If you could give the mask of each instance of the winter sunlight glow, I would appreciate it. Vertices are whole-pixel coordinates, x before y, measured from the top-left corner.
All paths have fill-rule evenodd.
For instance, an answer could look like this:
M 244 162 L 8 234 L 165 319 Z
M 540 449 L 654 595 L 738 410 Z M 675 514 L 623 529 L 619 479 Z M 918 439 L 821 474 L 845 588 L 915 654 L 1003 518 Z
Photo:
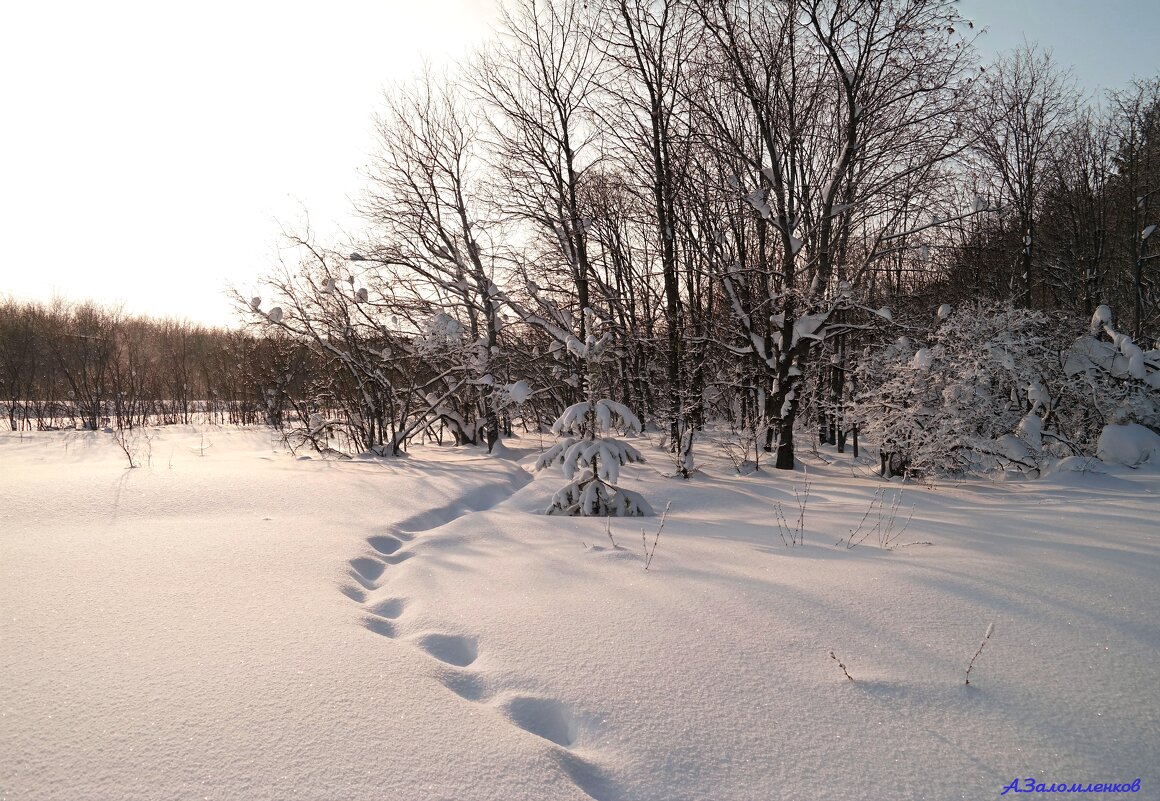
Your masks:
M 0 38 L 0 226 L 0 294 L 45 302 L 55 296 L 125 305 L 129 312 L 179 316 L 223 325 L 235 321 L 224 288 L 234 281 L 246 291 L 273 265 L 282 225 L 301 226 L 308 214 L 314 232 L 331 236 L 357 225 L 349 200 L 360 192 L 360 169 L 374 148 L 372 121 L 383 86 L 412 75 L 425 55 L 435 66 L 486 36 L 496 14 L 494 0 L 345 0 L 333 3 L 269 2 L 177 4 L 121 1 L 97 4 L 72 1 L 7 5 Z M 1088 87 L 1117 88 L 1150 61 L 1141 18 L 1152 13 L 1149 3 L 1117 2 L 1110 13 L 1089 3 L 1040 0 L 1015 4 L 990 0 L 965 0 L 961 11 L 990 29 L 979 45 L 984 55 L 1018 45 L 1024 36 L 1053 49 L 1060 64 L 1078 64 L 1077 75 Z
M 251 282 L 271 265 L 282 223 L 298 226 L 307 212 L 316 231 L 351 225 L 349 198 L 359 192 L 359 170 L 373 148 L 373 118 L 383 87 L 418 70 L 424 53 L 434 66 L 485 33 L 493 11 L 491 0 L 425 0 L 421 2 L 212 2 L 195 4 L 131 2 L 9 5 L 5 9 L 0 44 L 0 220 L 5 243 L 0 260 L 0 293 L 46 301 L 58 294 L 73 300 L 125 301 L 128 311 L 222 323 L 234 320 L 223 290 L 228 281 Z

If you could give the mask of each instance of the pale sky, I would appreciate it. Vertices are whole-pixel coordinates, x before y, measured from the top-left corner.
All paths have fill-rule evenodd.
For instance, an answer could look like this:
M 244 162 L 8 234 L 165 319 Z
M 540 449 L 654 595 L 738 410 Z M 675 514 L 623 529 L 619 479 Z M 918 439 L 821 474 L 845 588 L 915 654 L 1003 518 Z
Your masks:
M 327 0 L 203 0 L 197 3 L 67 0 L 6 3 L 0 26 L 0 294 L 45 301 L 54 295 L 124 304 L 128 311 L 225 324 L 235 319 L 224 290 L 231 281 L 246 289 L 272 265 L 282 222 L 298 227 L 308 210 L 312 228 L 325 236 L 352 225 L 349 198 L 358 195 L 360 170 L 374 146 L 373 121 L 385 85 L 416 72 L 425 52 L 432 61 L 463 53 L 469 42 L 485 34 L 495 8 L 491 0 Z
M 1133 77 L 1150 78 L 1160 74 L 1160 4 L 1156 0 L 959 0 L 960 13 L 974 21 L 977 27 L 987 29 L 976 45 L 986 59 L 1021 45 L 1025 39 L 1053 52 L 1054 59 L 1062 66 L 1070 67 L 1081 90 L 1091 93 L 1124 88 Z
M 231 281 L 247 293 L 273 265 L 282 223 L 300 228 L 306 214 L 323 240 L 357 224 L 349 209 L 360 190 L 360 169 L 375 146 L 371 123 L 385 85 L 415 72 L 424 56 L 435 63 L 483 38 L 494 15 L 494 0 L 332 0 L 324 4 L 299 0 L 205 0 L 195 3 L 66 0 L 6 4 L 0 43 L 0 294 L 47 302 L 55 295 L 124 305 L 127 311 L 228 325 L 236 319 L 225 295 Z M 1026 37 L 1049 46 L 1085 88 L 1117 88 L 1133 76 L 1160 73 L 1155 37 L 1157 12 L 1151 0 L 1107 0 L 1100 9 L 1090 0 L 962 0 L 962 12 L 991 30 L 980 44 L 984 53 L 1010 48 Z

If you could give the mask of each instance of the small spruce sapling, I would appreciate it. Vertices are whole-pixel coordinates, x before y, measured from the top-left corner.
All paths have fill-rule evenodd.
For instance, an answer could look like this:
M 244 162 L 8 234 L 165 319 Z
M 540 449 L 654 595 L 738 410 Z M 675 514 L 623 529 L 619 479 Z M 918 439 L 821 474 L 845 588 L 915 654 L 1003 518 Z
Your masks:
M 559 463 L 569 483 L 555 493 L 547 514 L 595 516 L 641 516 L 655 513 L 641 495 L 617 486 L 620 465 L 646 461 L 633 446 L 606 435 L 618 428 L 634 433 L 642 431 L 639 419 L 625 405 L 596 396 L 596 368 L 613 341 L 611 334 L 595 335 L 597 321 L 591 309 L 585 309 L 588 334 L 585 343 L 570 335 L 565 344 L 569 351 L 584 360 L 584 385 L 586 400 L 568 407 L 552 426 L 552 433 L 563 438 L 536 461 L 535 470 Z

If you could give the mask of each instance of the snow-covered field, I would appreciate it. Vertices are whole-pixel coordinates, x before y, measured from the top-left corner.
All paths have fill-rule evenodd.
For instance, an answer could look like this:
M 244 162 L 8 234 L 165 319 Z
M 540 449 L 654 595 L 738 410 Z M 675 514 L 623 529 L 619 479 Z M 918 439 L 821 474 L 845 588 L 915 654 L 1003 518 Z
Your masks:
M 1141 783 L 1139 792 L 1102 797 L 1160 798 L 1160 476 L 1155 467 L 1053 475 L 1031 482 L 884 483 L 842 456 L 829 465 L 807 454 L 804 546 L 783 545 L 774 504 L 795 530 L 806 474 L 768 471 L 741 478 L 708 444 L 698 450 L 703 469 L 688 482 L 664 477 L 665 454 L 643 447 L 650 464 L 625 468 L 620 482 L 670 514 L 657 541 L 657 517 L 642 521 L 655 557 L 646 573 L 640 520 L 613 520 L 611 543 L 602 521 L 539 515 L 562 480 L 556 471 L 526 472 L 541 450 L 538 438 L 515 441 L 499 456 L 430 446 L 399 460 L 297 460 L 263 429 L 161 429 L 135 445 L 150 464 L 131 471 L 108 433 L 0 434 L 0 799 L 497 799 L 509 800 L 980 799 L 996 797 L 1016 779 L 1052 784 Z M 901 491 L 895 546 L 883 549 L 868 508 L 882 489 L 885 513 Z M 865 518 L 861 545 L 835 545 Z M 964 685 L 965 671 L 992 622 L 994 630 Z

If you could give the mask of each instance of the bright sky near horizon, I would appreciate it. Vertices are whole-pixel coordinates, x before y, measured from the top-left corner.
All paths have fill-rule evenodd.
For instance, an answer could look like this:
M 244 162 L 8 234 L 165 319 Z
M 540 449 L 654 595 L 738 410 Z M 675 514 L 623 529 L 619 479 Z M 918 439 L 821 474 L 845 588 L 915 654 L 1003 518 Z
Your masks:
M 274 264 L 281 226 L 300 227 L 306 217 L 324 240 L 358 225 L 349 208 L 360 190 L 360 169 L 374 148 L 373 120 L 384 86 L 414 73 L 424 57 L 434 63 L 461 54 L 486 36 L 496 0 L 335 0 L 324 5 L 298 0 L 212 0 L 190 5 L 122 0 L 97 3 L 68 0 L 58 3 L 20 3 L 5 8 L 0 46 L 0 295 L 45 302 L 55 296 L 123 305 L 129 312 L 231 325 L 236 320 L 226 292 L 231 282 L 247 293 Z M 963 0 L 962 12 L 990 30 L 979 43 L 984 58 L 1028 40 L 1047 46 L 1086 90 L 1122 88 L 1133 75 L 1146 78 L 1160 72 L 1154 38 L 1156 10 L 1151 0 L 1110 0 L 1100 8 L 1088 0 Z

